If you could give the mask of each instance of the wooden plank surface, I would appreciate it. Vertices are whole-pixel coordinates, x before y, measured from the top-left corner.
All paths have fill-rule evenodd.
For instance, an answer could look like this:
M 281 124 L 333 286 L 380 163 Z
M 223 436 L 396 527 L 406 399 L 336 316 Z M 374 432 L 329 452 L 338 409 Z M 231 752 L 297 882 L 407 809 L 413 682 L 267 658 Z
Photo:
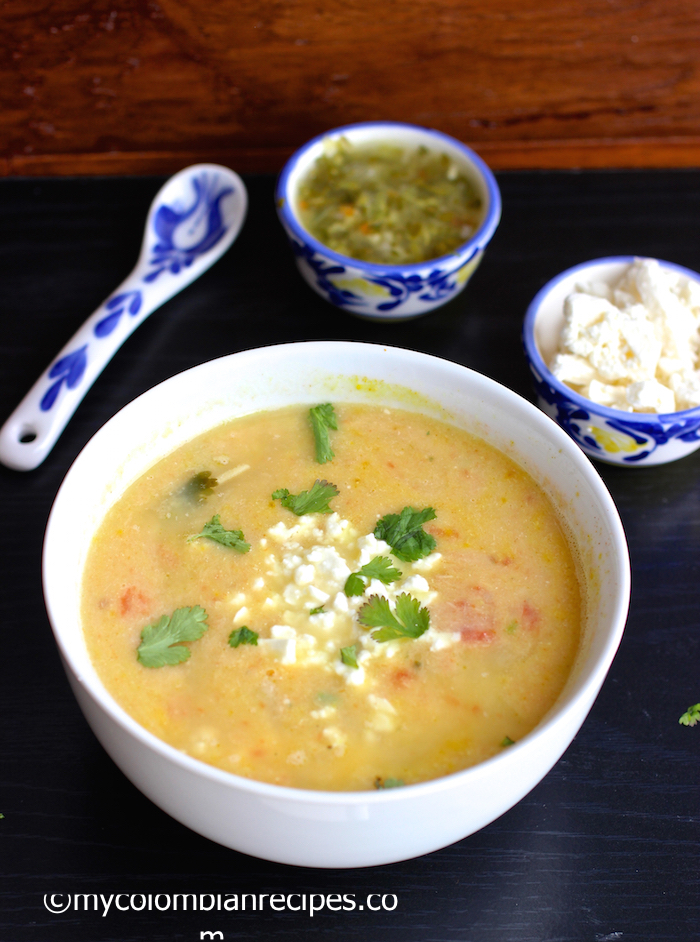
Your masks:
M 277 171 L 287 155 L 312 135 L 348 122 L 392 118 L 436 127 L 472 144 L 495 168 L 700 166 L 700 5 L 694 0 L 505 0 L 387 0 L 381 5 L 362 0 L 321 5 L 311 0 L 58 0 L 5 0 L 0 6 L 0 173 L 29 175 L 169 172 L 195 160 L 220 160 L 244 171 Z

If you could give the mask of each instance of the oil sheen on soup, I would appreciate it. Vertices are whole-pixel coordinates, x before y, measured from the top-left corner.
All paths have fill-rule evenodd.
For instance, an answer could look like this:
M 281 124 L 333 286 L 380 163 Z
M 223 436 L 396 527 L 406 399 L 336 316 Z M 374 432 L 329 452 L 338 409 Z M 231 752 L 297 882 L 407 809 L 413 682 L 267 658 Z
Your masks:
M 420 414 L 375 406 L 324 403 L 313 409 L 295 407 L 240 418 L 199 437 L 161 461 L 127 490 L 107 515 L 91 546 L 84 576 L 82 614 L 89 652 L 103 683 L 125 710 L 149 731 L 185 753 L 238 775 L 287 786 L 329 790 L 362 790 L 407 785 L 453 773 L 500 753 L 532 730 L 557 699 L 571 669 L 579 641 L 582 601 L 576 561 L 553 504 L 527 473 L 504 454 L 470 434 Z

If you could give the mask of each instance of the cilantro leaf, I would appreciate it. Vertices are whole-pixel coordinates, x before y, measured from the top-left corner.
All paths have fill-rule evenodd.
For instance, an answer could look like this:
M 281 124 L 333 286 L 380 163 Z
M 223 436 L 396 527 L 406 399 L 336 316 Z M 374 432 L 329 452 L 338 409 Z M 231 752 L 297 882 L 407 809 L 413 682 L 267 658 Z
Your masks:
M 349 597 L 362 595 L 366 589 L 366 584 L 359 573 L 352 573 L 347 579 L 344 588 L 345 595 Z
M 400 578 L 402 574 L 392 563 L 388 557 L 376 556 L 356 573 L 351 574 L 346 581 L 344 590 L 347 597 L 362 595 L 371 578 L 375 578 L 386 585 L 390 584 Z
M 192 477 L 183 488 L 183 492 L 187 497 L 200 503 L 204 502 L 211 495 L 218 482 L 216 478 L 212 477 L 210 471 L 202 471 Z
M 374 782 L 375 789 L 379 790 L 405 786 L 405 782 L 401 779 L 392 778 L 390 777 L 383 779 L 381 777 L 377 777 Z
M 352 645 L 340 649 L 341 660 L 343 664 L 354 668 L 358 668 L 357 657 L 357 645 Z
M 288 489 L 282 488 L 273 492 L 272 496 L 273 500 L 279 499 L 283 506 L 299 516 L 311 513 L 332 513 L 328 502 L 339 494 L 339 490 L 335 485 L 323 480 L 317 480 L 310 490 L 301 492 L 297 495 L 291 495 Z
M 419 638 L 429 627 L 429 612 L 427 608 L 421 608 L 419 601 L 403 592 L 397 599 L 394 613 L 390 608 L 388 600 L 378 595 L 373 596 L 359 609 L 358 616 L 359 623 L 370 628 L 379 628 L 371 635 L 374 640 L 382 642 L 403 638 Z
M 257 646 L 259 634 L 251 630 L 246 626 L 242 626 L 242 627 L 231 632 L 228 642 L 231 647 L 237 647 L 242 644 L 245 644 Z
M 506 735 L 500 744 L 503 747 L 507 747 L 512 745 L 515 744 L 515 741 L 511 739 L 508 735 Z
M 690 706 L 686 712 L 679 718 L 679 724 L 687 726 L 695 726 L 700 720 L 700 703 L 695 704 Z
M 220 515 L 213 515 L 211 520 L 205 524 L 201 533 L 189 537 L 188 542 L 202 538 L 208 538 L 224 546 L 237 550 L 238 552 L 245 553 L 251 549 L 250 544 L 245 541 L 242 530 L 228 530 L 224 528 L 220 521 Z
M 314 615 L 319 614 L 324 612 L 324 605 L 322 604 L 317 607 L 313 608 L 309 611 L 309 615 Z
M 330 444 L 329 429 L 337 430 L 337 419 L 332 404 L 327 403 L 309 409 L 309 414 L 315 441 L 316 461 L 322 464 L 328 462 L 335 456 Z
M 187 660 L 191 656 L 189 648 L 182 646 L 182 642 L 198 640 L 208 628 L 206 621 L 208 616 L 204 609 L 199 606 L 178 608 L 171 616 L 163 615 L 155 625 L 146 626 L 141 633 L 141 643 L 138 648 L 137 660 L 146 667 L 153 668 L 177 664 Z
M 382 539 L 390 545 L 394 556 L 403 561 L 410 562 L 427 556 L 436 547 L 436 540 L 422 529 L 422 525 L 429 520 L 435 519 L 437 515 L 431 506 L 420 511 L 408 506 L 403 508 L 400 514 L 389 514 L 380 519 L 375 527 L 374 534 L 377 539 Z

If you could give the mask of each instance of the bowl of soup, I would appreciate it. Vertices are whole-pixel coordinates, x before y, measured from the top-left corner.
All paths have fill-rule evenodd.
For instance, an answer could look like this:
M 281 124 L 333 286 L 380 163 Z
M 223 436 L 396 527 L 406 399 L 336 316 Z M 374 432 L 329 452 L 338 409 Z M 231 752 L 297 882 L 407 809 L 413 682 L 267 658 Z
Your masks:
M 279 177 L 276 192 L 277 213 L 290 241 L 299 270 L 310 286 L 329 302 L 366 319 L 403 320 L 420 316 L 450 301 L 462 291 L 476 269 L 500 221 L 501 201 L 498 185 L 488 166 L 465 144 L 439 131 L 398 122 L 374 121 L 337 128 L 310 141 L 292 156 Z
M 527 309 L 523 330 L 523 342 L 540 407 L 563 428 L 591 458 L 629 468 L 667 463 L 689 455 L 700 446 L 700 274 L 674 263 L 631 256 L 615 256 L 582 263 L 557 275 L 539 291 Z
M 399 348 L 357 343 L 311 341 L 250 350 L 203 364 L 154 387 L 114 416 L 87 445 L 67 475 L 51 512 L 43 551 L 46 606 L 72 687 L 92 730 L 126 776 L 159 807 L 195 831 L 237 851 L 288 864 L 334 868 L 379 865 L 428 853 L 474 833 L 513 806 L 544 777 L 574 738 L 602 684 L 624 629 L 629 597 L 629 557 L 617 510 L 596 471 L 572 440 L 536 407 L 488 378 L 448 361 Z

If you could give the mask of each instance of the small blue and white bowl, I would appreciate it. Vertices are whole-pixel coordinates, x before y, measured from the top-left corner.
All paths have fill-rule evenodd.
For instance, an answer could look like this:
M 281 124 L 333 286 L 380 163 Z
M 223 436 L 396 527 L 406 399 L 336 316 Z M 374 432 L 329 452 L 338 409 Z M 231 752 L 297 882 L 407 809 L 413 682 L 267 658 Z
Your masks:
M 528 307 L 523 328 L 523 343 L 533 378 L 539 406 L 565 430 L 590 457 L 612 464 L 627 467 L 648 466 L 670 462 L 686 456 L 700 447 L 700 407 L 666 414 L 628 412 L 600 405 L 578 394 L 552 374 L 548 367 L 558 349 L 559 339 L 564 322 L 564 301 L 578 284 L 599 281 L 613 283 L 636 258 L 631 256 L 616 256 L 590 261 L 566 270 L 546 284 L 538 293 Z M 700 284 L 700 274 L 673 263 L 661 261 L 659 265 Z
M 376 320 L 404 320 L 422 315 L 448 302 L 462 291 L 476 268 L 500 220 L 501 200 L 497 183 L 490 169 L 471 149 L 455 139 L 438 131 L 398 122 L 374 121 L 337 128 L 311 140 L 293 155 L 284 168 L 277 183 L 276 200 L 278 215 L 291 243 L 300 272 L 313 289 L 328 301 L 361 317 Z M 468 173 L 478 189 L 484 208 L 483 222 L 473 236 L 452 253 L 423 263 L 390 266 L 362 261 L 338 254 L 318 241 L 303 227 L 297 212 L 297 195 L 300 182 L 323 151 L 325 141 L 342 136 L 358 145 L 387 141 L 413 148 L 423 145 L 432 150 L 445 153 Z

